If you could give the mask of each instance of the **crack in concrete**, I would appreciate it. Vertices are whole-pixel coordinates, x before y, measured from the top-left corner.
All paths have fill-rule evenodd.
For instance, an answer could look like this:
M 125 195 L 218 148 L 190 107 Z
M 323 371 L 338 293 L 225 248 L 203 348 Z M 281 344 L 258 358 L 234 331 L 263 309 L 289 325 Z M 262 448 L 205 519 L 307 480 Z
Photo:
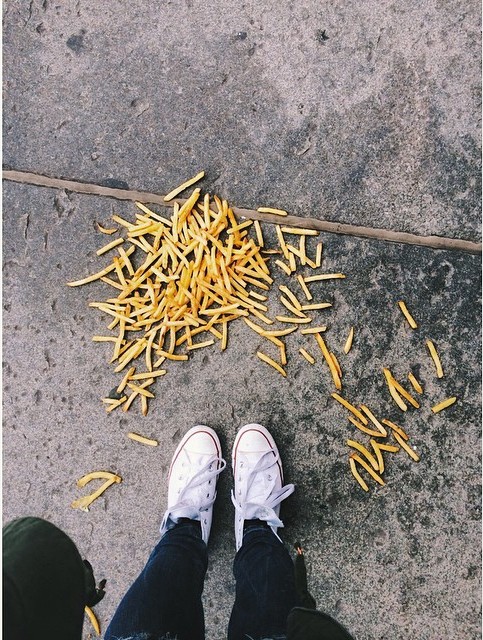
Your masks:
M 479 255 L 483 252 L 481 243 L 435 235 L 425 236 L 404 232 L 326 221 L 313 218 L 306 218 L 289 215 L 282 217 L 242 208 L 232 207 L 235 214 L 240 217 L 262 221 L 266 223 L 279 224 L 283 221 L 284 225 L 355 237 L 372 239 L 403 244 L 410 244 L 440 250 L 460 251 Z M 157 204 L 164 206 L 172 206 L 176 203 L 181 205 L 187 200 L 179 199 L 174 199 L 169 202 L 164 202 L 164 195 L 141 191 L 118 188 L 105 187 L 97 184 L 54 178 L 35 173 L 12 170 L 3 170 L 3 179 L 28 185 L 67 190 L 72 192 L 124 200 L 135 201 Z

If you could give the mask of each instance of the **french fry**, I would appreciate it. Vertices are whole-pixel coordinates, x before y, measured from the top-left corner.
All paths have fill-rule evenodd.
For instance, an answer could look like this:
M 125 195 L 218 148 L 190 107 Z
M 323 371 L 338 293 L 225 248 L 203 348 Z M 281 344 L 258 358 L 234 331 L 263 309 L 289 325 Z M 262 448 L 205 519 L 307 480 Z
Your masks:
M 298 317 L 305 318 L 307 317 L 304 313 L 296 308 L 288 299 L 281 295 L 280 300 L 281 302 L 285 308 L 296 316 Z
M 360 464 L 371 476 L 376 482 L 382 486 L 385 486 L 385 483 L 379 474 L 374 471 L 371 466 L 364 461 L 358 454 L 354 453 L 350 457 L 356 462 Z
M 420 384 L 419 382 L 414 375 L 413 375 L 411 371 L 408 375 L 408 379 L 413 387 L 417 393 L 421 394 L 423 393 L 423 389 Z
M 332 360 L 337 371 L 337 373 L 339 377 L 339 379 L 342 379 L 342 370 L 340 366 L 339 362 L 336 356 L 333 352 L 330 352 L 330 356 Z
M 297 274 L 297 279 L 308 301 L 310 301 L 313 299 L 312 295 L 306 285 L 304 278 L 299 274 L 298 276 Z
M 282 376 L 286 377 L 287 375 L 285 370 L 276 362 L 268 356 L 263 353 L 259 351 L 258 350 L 257 355 L 263 362 L 264 362 L 268 364 L 277 370 Z
M 91 608 L 87 606 L 85 606 L 84 610 L 89 619 L 94 630 L 97 636 L 101 636 L 101 632 L 100 625 L 97 618 L 95 614 Z
M 281 261 L 276 259 L 275 264 L 278 266 L 287 274 L 285 275 L 291 275 L 292 271 L 291 267 L 290 267 Z
M 158 446 L 158 443 L 159 444 L 157 440 L 151 439 L 141 435 L 134 432 L 130 432 L 126 435 L 132 440 L 149 446 Z
M 313 320 L 311 318 L 303 317 L 304 318 L 296 317 L 280 316 L 276 316 L 276 318 L 279 322 L 288 323 L 293 323 L 298 324 L 309 323 Z
M 315 362 L 315 358 L 308 353 L 304 348 L 300 348 L 299 351 L 299 352 L 310 364 L 314 364 Z
M 389 391 L 392 397 L 401 410 L 407 411 L 407 406 L 399 395 L 394 386 L 392 382 L 392 377 L 388 369 L 383 369 L 383 371 Z
M 82 488 L 91 481 L 95 479 L 100 479 L 111 480 L 115 483 L 120 483 L 123 479 L 118 475 L 111 472 L 99 471 L 95 471 L 84 475 L 76 483 L 77 487 Z
M 89 495 L 75 500 L 71 503 L 71 507 L 75 509 L 79 509 L 88 512 L 91 504 L 98 498 L 111 486 L 117 482 L 113 479 L 109 479 L 96 491 Z
M 387 430 L 383 427 L 381 423 L 375 416 L 369 408 L 365 405 L 361 405 L 360 407 L 361 409 L 364 413 L 376 427 L 379 432 L 385 437 L 387 436 Z
M 318 236 L 319 234 L 320 233 L 316 230 L 307 229 L 294 227 L 290 227 L 284 226 L 286 227 L 282 227 L 282 232 L 290 234 L 310 236 Z
M 200 180 L 205 176 L 204 171 L 201 171 L 192 178 L 186 181 L 174 189 L 166 195 L 163 199 L 166 203 L 174 198 L 180 193 Z
M 397 433 L 406 440 L 410 439 L 409 438 L 409 437 L 406 433 L 401 427 L 390 421 L 386 419 L 382 419 L 382 423 L 390 427 L 393 431 L 397 432 Z
M 331 393 L 331 395 L 335 400 L 341 404 L 347 409 L 365 426 L 368 424 L 368 419 L 353 405 L 338 394 L 336 393 Z
M 353 416 L 349 415 L 347 417 L 350 422 L 360 430 L 360 431 L 373 437 L 380 437 L 378 438 L 384 437 L 382 433 L 378 430 L 374 430 L 369 428 L 358 421 L 353 417 Z
M 291 291 L 288 287 L 284 285 L 280 285 L 279 290 L 287 296 L 295 308 L 300 311 L 302 309 L 302 305 L 301 304 L 297 298 Z
M 337 368 L 331 355 L 321 335 L 317 333 L 315 336 L 317 342 L 328 365 L 335 385 L 336 389 L 341 390 L 342 386 L 339 374 Z
M 401 310 L 407 321 L 412 329 L 416 329 L 418 326 L 416 322 L 408 310 L 405 303 L 403 301 L 399 301 L 398 304 Z
M 431 340 L 427 340 L 426 343 L 427 347 L 435 365 L 438 378 L 443 378 L 444 374 L 440 359 L 433 342 Z
M 349 439 L 345 442 L 348 446 L 354 448 L 364 455 L 373 467 L 375 471 L 383 472 L 383 465 L 382 467 L 374 457 L 368 450 L 368 449 L 359 442 Z
M 303 329 L 299 332 L 304 335 L 312 334 L 316 334 L 325 332 L 327 330 L 327 326 L 317 326 L 319 327 L 314 327 Z
M 399 394 L 413 406 L 416 408 L 420 408 L 419 404 L 393 376 L 389 369 L 385 369 L 384 371 L 386 378 Z
M 400 445 L 402 449 L 404 449 L 413 460 L 417 462 L 420 460 L 420 456 L 414 451 L 400 435 L 395 431 L 394 434 L 395 439 L 397 440 Z
M 269 213 L 275 215 L 282 216 L 286 216 L 288 215 L 287 211 L 275 208 L 265 207 L 260 207 L 256 210 L 261 213 Z
M 96 251 L 96 255 L 100 256 L 112 249 L 118 246 L 124 242 L 124 238 L 119 238 L 115 240 L 114 240 Z
M 332 279 L 343 279 L 347 276 L 341 273 L 333 273 L 331 274 L 321 274 L 313 276 L 305 277 L 304 279 L 305 283 L 311 283 L 311 282 L 327 280 Z
M 118 231 L 118 228 L 107 228 L 102 225 L 98 222 L 96 222 L 96 225 L 99 231 L 107 235 L 111 235 Z
M 354 327 L 351 327 L 350 331 L 343 350 L 345 354 L 348 354 L 352 346 L 354 334 Z
M 388 445 L 378 442 L 371 438 L 370 443 L 376 455 L 379 466 L 379 473 L 383 473 L 385 468 L 384 464 L 384 460 L 382 456 L 381 450 L 396 453 L 399 449 L 399 447 L 391 446 L 393 445 Z
M 434 414 L 438 413 L 442 410 L 452 405 L 457 401 L 457 397 L 450 397 L 433 406 L 431 409 Z
M 368 492 L 369 490 L 367 483 L 362 478 L 357 470 L 355 462 L 353 458 L 349 457 L 350 468 L 353 475 L 357 481 L 364 491 Z

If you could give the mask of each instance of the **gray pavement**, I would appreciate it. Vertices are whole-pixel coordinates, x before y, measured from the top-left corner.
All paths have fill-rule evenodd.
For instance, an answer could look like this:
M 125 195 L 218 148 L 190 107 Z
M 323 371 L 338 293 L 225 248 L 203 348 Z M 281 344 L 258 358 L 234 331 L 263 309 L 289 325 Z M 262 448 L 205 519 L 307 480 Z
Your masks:
M 48 518 L 68 532 L 108 584 L 107 596 L 96 608 L 104 629 L 125 590 L 140 570 L 155 541 L 166 495 L 165 475 L 180 435 L 196 423 L 208 423 L 218 431 L 227 457 L 239 426 L 256 420 L 271 429 L 281 449 L 287 481 L 297 484 L 297 491 L 282 507 L 287 545 L 299 539 L 306 550 L 310 585 L 319 607 L 338 618 L 359 640 L 416 638 L 423 640 L 479 638 L 481 578 L 481 359 L 481 257 L 324 234 L 324 270 L 346 272 L 347 280 L 318 284 L 315 293 L 335 306 L 317 316 L 328 325 L 327 342 L 341 356 L 345 396 L 404 424 L 422 458 L 417 465 L 401 453 L 387 459 L 386 486 L 363 494 L 348 472 L 346 438 L 354 434 L 341 407 L 330 399 L 331 380 L 320 358 L 313 368 L 296 354 L 302 339 L 288 336 L 288 379 L 268 369 L 254 355 L 262 343 L 241 321 L 232 324 L 228 351 L 203 350 L 168 370 L 145 419 L 136 411 L 106 415 L 99 401 L 120 380 L 108 363 L 108 347 L 90 341 L 107 323 L 88 303 L 107 294 L 102 283 L 70 290 L 64 283 L 89 274 L 108 262 L 94 254 L 106 239 L 94 230 L 94 221 L 107 222 L 113 212 L 132 217 L 134 208 L 129 203 L 4 182 L 3 258 L 4 520 L 29 513 Z M 241 206 L 280 205 L 298 215 L 479 241 L 478 34 L 480 9 L 476 3 L 305 3 L 296 4 L 166 3 L 55 4 L 10 2 L 4 6 L 4 166 L 56 176 L 163 192 L 203 167 L 208 172 L 204 186 Z M 229 472 L 221 475 L 204 600 L 209 640 L 223 639 L 235 589 L 230 567 L 234 552 Z M 421 409 L 404 415 L 392 404 L 381 374 L 386 365 L 402 380 L 411 366 L 425 384 Z M 124 478 L 84 513 L 68 507 L 79 494 L 74 482 L 86 472 L 101 468 L 118 472 Z M 426 337 L 436 341 L 447 375 L 438 381 L 424 347 Z M 403 298 L 420 323 L 419 331 L 408 330 L 395 303 Z M 151 450 L 125 438 L 131 429 L 159 439 L 160 447 Z M 433 416 L 430 405 L 449 395 L 459 396 L 456 406 Z M 353 351 L 345 357 L 341 349 L 350 326 L 357 327 Z M 278 310 L 275 290 L 271 291 L 270 310 Z M 289 281 L 274 269 L 277 284 Z

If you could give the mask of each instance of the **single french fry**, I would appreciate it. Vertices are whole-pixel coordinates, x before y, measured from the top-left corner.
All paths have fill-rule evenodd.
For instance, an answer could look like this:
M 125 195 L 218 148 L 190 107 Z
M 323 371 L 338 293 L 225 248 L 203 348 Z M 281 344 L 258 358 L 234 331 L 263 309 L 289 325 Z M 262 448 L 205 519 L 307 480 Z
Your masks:
M 274 215 L 283 216 L 287 216 L 288 212 L 287 211 L 275 208 L 265 207 L 260 207 L 256 210 L 261 213 L 269 213 Z
M 118 231 L 118 228 L 107 228 L 102 225 L 98 222 L 96 222 L 96 225 L 99 231 L 107 235 L 111 235 Z
M 126 373 L 123 379 L 119 385 L 116 390 L 119 394 L 123 392 L 129 380 L 130 380 L 136 369 L 135 367 L 131 367 Z
M 357 470 L 355 462 L 353 458 L 349 457 L 350 468 L 353 475 L 357 481 L 364 491 L 368 492 L 369 490 L 367 483 L 362 478 Z
M 364 413 L 377 428 L 380 432 L 385 438 L 387 435 L 387 430 L 383 427 L 381 423 L 375 416 L 369 408 L 365 405 L 361 405 L 360 407 L 361 409 Z
M 296 316 L 298 317 L 305 318 L 307 317 L 304 313 L 295 307 L 288 299 L 281 295 L 280 299 L 281 303 L 285 306 L 285 308 Z
M 86 512 L 89 510 L 89 506 L 107 490 L 111 486 L 117 482 L 113 479 L 108 479 L 96 492 L 73 501 L 71 504 L 71 508 L 77 508 Z
M 315 358 L 308 353 L 304 348 L 300 348 L 299 351 L 299 352 L 310 364 L 314 364 L 315 362 Z
M 99 622 L 95 614 L 91 608 L 87 606 L 85 606 L 84 610 L 89 619 L 94 630 L 97 636 L 101 636 L 101 631 Z
M 372 466 L 375 469 L 373 470 L 382 472 L 381 466 L 371 453 L 368 450 L 368 449 L 358 442 L 350 439 L 349 438 L 346 442 L 347 445 L 357 450 L 365 456 Z
M 291 291 L 288 287 L 284 285 L 280 285 L 278 289 L 287 296 L 295 308 L 300 311 L 302 309 L 302 305 L 301 304 L 297 298 Z
M 201 171 L 192 178 L 186 181 L 174 189 L 166 195 L 163 199 L 166 202 L 170 201 L 187 188 L 191 186 L 203 178 L 205 174 L 204 171 Z
M 141 435 L 134 432 L 130 432 L 126 435 L 132 440 L 149 446 L 158 446 L 158 441 L 154 439 L 151 439 Z
M 420 457 L 407 443 L 397 432 L 394 432 L 394 436 L 395 438 L 401 446 L 401 448 L 405 450 L 412 459 L 417 462 L 420 460 Z
M 348 415 L 347 417 L 350 422 L 360 430 L 360 431 L 373 437 L 380 437 L 378 438 L 384 437 L 382 433 L 380 431 L 371 429 L 367 427 L 361 423 L 352 416 Z
M 316 334 L 325 332 L 327 330 L 327 326 L 317 326 L 319 327 L 314 327 L 303 329 L 299 332 L 304 335 L 312 334 Z
M 353 405 L 338 394 L 336 393 L 331 393 L 331 396 L 341 404 L 347 409 L 362 423 L 366 426 L 368 423 L 368 419 Z
M 446 408 L 452 405 L 457 401 L 457 397 L 450 397 L 433 406 L 431 409 L 433 413 L 437 413 Z
M 276 318 L 279 322 L 288 323 L 302 324 L 306 323 L 310 323 L 312 320 L 311 318 L 303 317 L 304 318 L 296 317 L 280 316 L 276 316 Z
M 347 276 L 341 273 L 333 273 L 331 274 L 321 274 L 313 276 L 305 277 L 304 279 L 305 283 L 307 283 L 332 279 L 343 279 Z
M 399 301 L 398 304 L 401 310 L 407 321 L 412 329 L 416 329 L 418 326 L 416 322 L 408 310 L 405 303 L 403 301 Z
M 282 376 L 286 377 L 287 375 L 285 370 L 276 362 L 271 358 L 263 353 L 259 351 L 258 350 L 257 355 L 263 362 L 264 362 L 268 364 L 277 370 Z
M 278 266 L 287 274 L 285 275 L 291 275 L 292 271 L 291 267 L 290 267 L 281 261 L 276 259 L 275 264 Z
M 82 488 L 91 481 L 95 479 L 100 479 L 111 480 L 115 483 L 120 483 L 123 479 L 118 475 L 111 472 L 99 471 L 95 471 L 84 475 L 76 483 L 77 487 Z
M 414 375 L 413 375 L 411 371 L 408 375 L 408 379 L 413 387 L 417 393 L 421 394 L 423 393 L 423 389 L 421 385 Z
M 372 477 L 376 482 L 382 486 L 385 486 L 385 483 L 379 474 L 374 471 L 371 466 L 364 461 L 358 454 L 354 453 L 350 455 L 354 461 L 360 464 Z
M 402 411 L 407 411 L 407 406 L 399 395 L 392 383 L 391 377 L 386 369 L 383 370 L 386 380 L 387 385 L 391 396 L 398 406 Z
M 118 246 L 124 242 L 124 238 L 119 238 L 115 240 L 114 240 L 96 251 L 96 255 L 100 256 L 112 249 Z
M 387 369 L 387 378 L 399 394 L 413 406 L 416 408 L 420 408 L 419 404 L 393 376 L 389 369 Z
M 444 374 L 442 366 L 440 359 L 433 342 L 430 340 L 426 340 L 427 347 L 435 365 L 438 378 L 443 378 Z
M 406 440 L 410 439 L 409 438 L 409 437 L 406 433 L 401 427 L 390 421 L 386 419 L 382 419 L 382 423 L 390 427 L 393 431 L 397 432 L 397 433 Z
M 285 233 L 297 235 L 314 236 L 318 236 L 319 232 L 316 230 L 307 229 L 303 228 L 293 227 L 284 226 L 281 230 Z
M 257 239 L 259 246 L 263 248 L 264 246 L 264 240 L 260 223 L 258 220 L 255 220 L 254 223 Z
M 339 374 L 337 368 L 331 355 L 321 335 L 317 333 L 315 336 L 317 342 L 328 365 L 335 385 L 336 389 L 341 390 L 342 386 Z
M 340 366 L 340 364 L 336 356 L 333 352 L 330 352 L 330 356 L 332 360 L 337 371 L 337 373 L 339 377 L 339 379 L 342 379 L 342 370 Z
M 352 346 L 354 334 L 354 327 L 351 327 L 350 331 L 343 350 L 345 354 L 348 354 Z
M 297 279 L 308 301 L 312 301 L 313 297 L 306 285 L 304 278 L 300 275 L 301 274 L 297 275 Z

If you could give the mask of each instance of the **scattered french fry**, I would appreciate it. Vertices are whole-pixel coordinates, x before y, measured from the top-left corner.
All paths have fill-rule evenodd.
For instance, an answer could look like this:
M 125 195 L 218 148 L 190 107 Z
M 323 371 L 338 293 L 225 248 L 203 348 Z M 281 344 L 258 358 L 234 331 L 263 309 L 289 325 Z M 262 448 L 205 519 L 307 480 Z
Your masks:
M 331 396 L 346 408 L 362 423 L 366 426 L 368 423 L 368 419 L 354 406 L 349 402 L 336 393 L 331 393 Z
M 316 230 L 312 230 L 303 228 L 291 227 L 282 227 L 282 231 L 285 233 L 298 235 L 313 236 L 318 236 L 319 232 Z
M 384 373 L 388 381 L 402 397 L 406 400 L 413 406 L 418 409 L 420 406 L 419 404 L 393 376 L 389 369 L 385 369 Z
M 315 358 L 308 353 L 304 348 L 300 348 L 299 351 L 302 356 L 311 364 L 314 364 L 315 362 Z
M 379 465 L 377 460 L 374 457 L 368 450 L 368 449 L 358 442 L 350 439 L 348 439 L 346 443 L 350 447 L 354 448 L 364 455 L 373 467 L 375 471 L 380 471 L 382 474 L 383 466 Z
M 414 375 L 413 375 L 411 371 L 408 375 L 408 379 L 413 387 L 417 393 L 421 394 L 423 393 L 423 389 L 421 385 Z
M 426 343 L 427 347 L 435 365 L 438 378 L 443 378 L 444 374 L 442 366 L 440 359 L 433 342 L 431 340 L 427 340 Z
M 285 370 L 276 362 L 271 358 L 263 353 L 259 351 L 258 350 L 257 355 L 263 362 L 264 362 L 268 364 L 277 370 L 282 376 L 286 377 L 287 375 Z
M 95 614 L 91 608 L 87 606 L 85 606 L 85 612 L 88 617 L 95 632 L 97 636 L 101 636 L 101 631 L 99 622 Z
M 413 460 L 417 462 L 420 460 L 420 456 L 414 451 L 400 435 L 395 431 L 394 434 L 395 439 L 397 440 L 400 445 L 402 449 L 404 449 Z
M 405 303 L 403 301 L 399 301 L 398 304 L 402 312 L 409 324 L 412 329 L 416 329 L 418 326 L 416 322 L 408 310 Z
M 364 461 L 358 454 L 354 453 L 350 455 L 354 461 L 360 464 L 372 477 L 376 482 L 382 486 L 385 486 L 385 483 L 379 474 L 374 471 L 371 466 Z
M 107 228 L 102 225 L 98 222 L 96 222 L 96 225 L 99 231 L 107 235 L 111 235 L 118 231 L 118 228 Z
M 308 301 L 312 301 L 313 297 L 306 285 L 304 278 L 299 274 L 298 276 L 297 274 L 297 279 Z
M 200 180 L 205 176 L 204 171 L 200 171 L 197 175 L 181 184 L 170 192 L 163 198 L 166 203 L 174 198 L 180 193 Z
M 114 240 L 103 247 L 96 251 L 96 254 L 99 256 L 120 245 L 124 242 L 124 238 L 119 238 L 115 240 Z
M 438 413 L 444 409 L 452 405 L 457 401 L 457 397 L 450 397 L 433 406 L 431 409 L 434 414 Z
M 390 421 L 386 419 L 382 419 L 382 423 L 390 427 L 393 431 L 397 432 L 400 436 L 406 440 L 410 439 L 409 438 L 409 437 L 406 433 L 401 427 Z
M 364 491 L 368 492 L 369 488 L 367 484 L 360 475 L 358 471 L 357 470 L 355 462 L 352 456 L 349 458 L 350 468 L 352 473 L 355 478 Z
M 347 276 L 341 273 L 334 273 L 332 274 L 322 274 L 313 276 L 305 277 L 304 279 L 305 283 L 307 283 L 332 279 L 343 279 Z
M 87 496 L 75 500 L 71 503 L 71 507 L 79 509 L 85 511 L 89 511 L 89 506 L 107 490 L 111 486 L 117 482 L 117 480 L 111 478 L 104 483 L 98 490 Z
M 132 440 L 149 446 L 158 446 L 158 443 L 159 444 L 157 440 L 151 439 L 141 435 L 134 432 L 130 432 L 126 435 Z
M 352 346 L 354 335 L 354 327 L 351 327 L 350 331 L 343 350 L 345 354 L 348 354 Z
M 275 208 L 265 207 L 260 207 L 256 210 L 261 213 L 269 213 L 275 215 L 282 216 L 286 216 L 288 215 L 287 211 Z
M 336 389 L 341 390 L 342 386 L 339 373 L 337 368 L 331 355 L 321 335 L 317 333 L 315 336 L 317 342 L 328 365 L 335 385 Z
M 362 432 L 369 435 L 373 437 L 380 437 L 378 438 L 384 437 L 382 433 L 378 430 L 374 430 L 364 425 L 349 414 L 347 417 L 350 422 L 357 428 Z
M 383 427 L 381 423 L 375 416 L 369 408 L 365 405 L 361 405 L 361 409 L 364 413 L 376 427 L 381 434 L 385 437 L 387 436 L 387 430 Z

